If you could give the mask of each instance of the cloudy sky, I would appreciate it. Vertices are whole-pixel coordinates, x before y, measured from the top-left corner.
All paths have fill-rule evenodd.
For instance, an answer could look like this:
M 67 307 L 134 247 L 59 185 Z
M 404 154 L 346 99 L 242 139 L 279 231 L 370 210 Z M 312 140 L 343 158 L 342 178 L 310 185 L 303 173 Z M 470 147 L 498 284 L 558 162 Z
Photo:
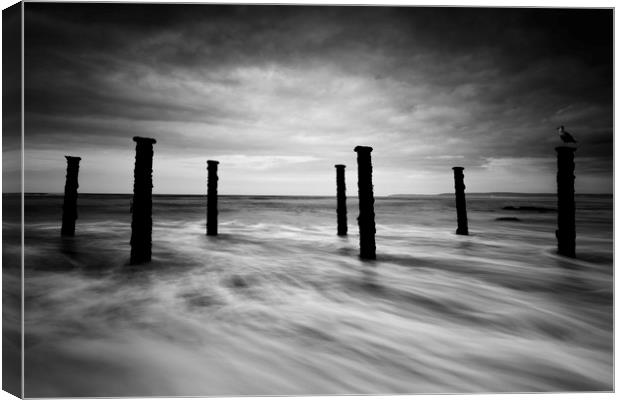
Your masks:
M 559 143 L 556 127 L 562 124 L 578 139 L 576 186 L 578 192 L 612 192 L 613 116 L 612 12 L 608 10 L 353 7 L 78 4 L 25 3 L 25 104 L 26 192 L 63 192 L 66 155 L 81 156 L 80 193 L 131 193 L 136 135 L 155 138 L 154 193 L 206 193 L 206 159 L 220 160 L 220 194 L 334 195 L 335 191 L 335 164 L 347 164 L 348 195 L 356 195 L 356 160 L 353 148 L 358 145 L 373 146 L 375 194 L 452 192 L 453 188 L 452 166 L 464 166 L 467 191 L 555 192 L 555 148 Z

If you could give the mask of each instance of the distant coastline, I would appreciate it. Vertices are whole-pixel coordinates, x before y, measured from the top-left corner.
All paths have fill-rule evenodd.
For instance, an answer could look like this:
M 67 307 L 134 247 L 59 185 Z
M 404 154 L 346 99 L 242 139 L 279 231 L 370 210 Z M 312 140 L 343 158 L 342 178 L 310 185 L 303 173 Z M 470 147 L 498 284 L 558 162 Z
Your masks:
M 466 196 L 506 197 L 539 197 L 556 196 L 556 193 L 530 193 L 508 192 L 466 192 Z M 441 193 L 437 194 L 428 195 L 422 194 L 398 194 L 388 195 L 387 197 L 403 198 L 427 196 L 453 197 L 455 193 Z M 575 196 L 612 197 L 614 193 L 575 193 Z

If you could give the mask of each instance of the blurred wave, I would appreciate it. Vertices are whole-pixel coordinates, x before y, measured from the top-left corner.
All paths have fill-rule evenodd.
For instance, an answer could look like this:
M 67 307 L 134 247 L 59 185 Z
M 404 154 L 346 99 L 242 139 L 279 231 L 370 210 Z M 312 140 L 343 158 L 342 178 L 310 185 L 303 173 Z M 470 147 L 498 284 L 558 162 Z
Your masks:
M 269 395 L 334 394 L 441 393 L 560 391 L 609 391 L 613 389 L 613 222 L 611 197 L 577 197 L 577 260 L 555 255 L 555 213 L 508 209 L 503 207 L 556 207 L 553 196 L 468 197 L 471 236 L 455 236 L 454 202 L 450 197 L 377 198 L 375 208 L 377 216 L 377 261 L 365 262 L 358 260 L 357 199 L 349 199 L 349 237 L 336 237 L 335 198 L 220 196 L 220 236 L 205 237 L 205 198 L 196 196 L 154 196 L 153 262 L 129 267 L 130 196 L 81 195 L 75 238 L 60 238 L 60 195 L 26 196 L 25 215 L 25 353 L 26 391 L 27 397 Z M 517 216 L 519 221 L 496 221 L 505 216 Z

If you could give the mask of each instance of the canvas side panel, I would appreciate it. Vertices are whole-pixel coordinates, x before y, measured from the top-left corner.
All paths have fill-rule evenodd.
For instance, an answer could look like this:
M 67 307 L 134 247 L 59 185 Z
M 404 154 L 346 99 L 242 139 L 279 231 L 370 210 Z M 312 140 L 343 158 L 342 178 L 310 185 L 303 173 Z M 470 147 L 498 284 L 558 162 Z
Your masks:
M 22 281 L 22 186 L 21 182 L 22 172 L 22 131 L 22 4 L 18 3 L 2 11 L 3 24 L 2 47 L 3 62 L 2 67 L 2 90 L 2 188 L 3 192 L 2 207 L 2 332 L 2 389 L 18 397 L 22 397 Z

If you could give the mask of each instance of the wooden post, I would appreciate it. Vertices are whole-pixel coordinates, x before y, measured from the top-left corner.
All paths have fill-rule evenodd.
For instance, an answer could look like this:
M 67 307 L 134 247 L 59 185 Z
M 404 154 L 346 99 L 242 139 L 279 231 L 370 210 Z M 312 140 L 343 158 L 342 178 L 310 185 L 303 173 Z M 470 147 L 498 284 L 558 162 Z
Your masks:
M 574 153 L 577 148 L 565 146 L 555 147 L 557 154 L 557 193 L 558 215 L 556 235 L 558 246 L 558 253 L 565 256 L 574 258 L 576 245 L 575 214 L 574 183 L 575 178 L 574 173 L 575 166 L 574 161 Z
M 346 236 L 348 231 L 347 220 L 346 190 L 345 177 L 345 170 L 346 166 L 338 164 L 339 165 L 335 165 L 336 170 L 337 192 L 337 231 L 339 236 Z
M 468 235 L 468 222 L 466 206 L 464 178 L 463 167 L 453 167 L 454 174 L 455 188 L 456 205 L 457 213 L 457 227 L 456 234 L 463 235 Z
M 217 236 L 218 232 L 218 194 L 217 190 L 218 182 L 218 177 L 217 173 L 219 161 L 208 160 L 207 163 L 208 176 L 207 201 L 207 236 Z
M 375 226 L 374 199 L 372 179 L 372 168 L 371 157 L 372 147 L 362 146 L 358 146 L 353 150 L 357 153 L 358 173 L 358 186 L 359 208 L 359 214 L 358 221 L 360 237 L 360 257 L 363 259 L 376 259 L 376 253 L 375 236 L 376 230 Z
M 152 215 L 152 175 L 153 145 L 157 140 L 150 138 L 134 137 L 133 139 L 136 143 L 136 152 L 134 172 L 134 187 L 133 191 L 131 249 L 130 264 L 134 265 L 151 261 Z
M 61 233 L 62 236 L 75 236 L 75 222 L 78 217 L 77 210 L 77 201 L 78 195 L 77 190 L 79 186 L 78 183 L 78 177 L 80 157 L 65 156 L 67 163 L 66 181 L 65 185 Z

